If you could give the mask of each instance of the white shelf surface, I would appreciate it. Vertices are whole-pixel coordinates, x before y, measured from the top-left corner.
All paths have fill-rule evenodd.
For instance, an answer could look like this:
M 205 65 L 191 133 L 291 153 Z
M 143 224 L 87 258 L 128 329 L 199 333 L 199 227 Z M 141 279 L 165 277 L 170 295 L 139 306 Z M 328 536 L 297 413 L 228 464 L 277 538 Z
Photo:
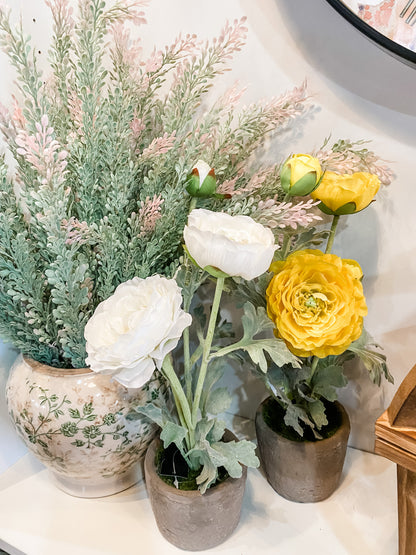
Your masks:
M 240 522 L 235 532 L 224 544 L 205 552 L 226 555 L 248 555 L 267 554 L 298 555 L 303 552 L 312 555 L 392 555 L 397 553 L 396 469 L 394 464 L 378 456 L 348 448 L 342 481 L 339 488 L 328 500 L 313 504 L 299 504 L 287 501 L 274 492 L 259 470 L 249 469 L 248 478 Z M 53 485 L 44 466 L 28 453 L 0 475 L 0 547 L 14 555 L 121 555 L 147 554 L 168 555 L 184 552 L 166 542 L 158 531 L 143 482 L 117 495 L 98 499 L 83 499 L 72 497 L 62 492 Z

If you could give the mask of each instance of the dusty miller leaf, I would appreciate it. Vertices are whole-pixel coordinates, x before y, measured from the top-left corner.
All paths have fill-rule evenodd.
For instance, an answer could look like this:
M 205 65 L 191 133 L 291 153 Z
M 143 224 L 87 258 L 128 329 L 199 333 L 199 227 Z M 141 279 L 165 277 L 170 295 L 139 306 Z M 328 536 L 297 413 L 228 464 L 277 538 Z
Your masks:
M 215 415 L 219 414 L 225 411 L 231 406 L 232 398 L 227 388 L 218 388 L 211 390 L 207 398 L 205 405 L 205 412 Z
M 255 308 L 251 303 L 247 302 L 244 305 L 244 313 L 242 320 L 244 331 L 242 339 L 231 345 L 223 348 L 210 356 L 215 357 L 223 356 L 236 350 L 242 349 L 248 353 L 254 364 L 258 365 L 263 372 L 267 372 L 268 362 L 265 355 L 267 353 L 273 361 L 279 366 L 290 364 L 294 366 L 300 366 L 298 359 L 289 350 L 283 341 L 277 338 L 255 339 L 255 337 L 261 333 L 274 328 L 274 324 L 268 317 L 265 309 L 262 307 Z
M 337 365 L 319 366 L 319 364 L 312 379 L 311 387 L 313 396 L 323 397 L 331 402 L 337 400 L 337 393 L 336 388 L 345 387 L 348 382 L 347 378 L 344 376 L 342 367 Z
M 348 350 L 358 356 L 368 371 L 371 379 L 376 385 L 380 386 L 382 374 L 391 384 L 395 381 L 388 369 L 385 356 L 370 347 L 381 348 L 366 331 L 367 330 L 363 329 L 362 335 L 349 346 Z
M 165 450 L 172 442 L 176 445 L 183 456 L 184 452 L 183 444 L 184 440 L 188 433 L 187 429 L 171 421 L 169 421 L 164 424 L 160 437 L 163 442 Z
M 316 400 L 315 402 L 311 402 L 308 407 L 312 418 L 316 425 L 319 430 L 324 426 L 328 424 L 328 421 L 325 412 L 325 407 L 321 400 Z

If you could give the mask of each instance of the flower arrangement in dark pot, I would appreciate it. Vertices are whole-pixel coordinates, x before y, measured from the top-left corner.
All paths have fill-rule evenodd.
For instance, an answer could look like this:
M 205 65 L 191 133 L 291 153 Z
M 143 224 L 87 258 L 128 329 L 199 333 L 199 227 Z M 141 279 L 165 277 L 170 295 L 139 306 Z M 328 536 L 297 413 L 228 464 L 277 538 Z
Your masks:
M 257 434 L 262 463 L 269 481 L 276 491 L 288 499 L 303 502 L 318 501 L 326 498 L 334 491 L 340 480 L 350 428 L 348 416 L 345 410 L 337 401 L 337 388 L 343 387 L 348 383 L 343 371 L 345 362 L 357 356 L 362 360 L 374 382 L 379 384 L 382 376 L 392 381 L 383 357 L 363 327 L 363 318 L 368 313 L 362 283 L 363 272 L 357 261 L 343 259 L 331 252 L 336 229 L 341 216 L 361 211 L 369 205 L 379 188 L 380 181 L 376 175 L 365 172 L 342 174 L 331 171 L 322 172 L 318 160 L 311 158 L 305 166 L 305 154 L 301 158 L 293 157 L 283 166 L 281 177 L 282 183 L 289 195 L 310 194 L 324 213 L 332 216 L 332 223 L 327 239 L 325 253 L 317 249 L 293 249 L 291 253 L 280 251 L 271 266 L 272 276 L 265 293 L 268 315 L 275 325 L 275 336 L 284 341 L 288 348 L 298 359 L 295 365 L 271 365 L 267 373 L 259 373 L 271 394 L 258 409 L 256 417 Z M 288 240 L 285 247 L 291 249 Z

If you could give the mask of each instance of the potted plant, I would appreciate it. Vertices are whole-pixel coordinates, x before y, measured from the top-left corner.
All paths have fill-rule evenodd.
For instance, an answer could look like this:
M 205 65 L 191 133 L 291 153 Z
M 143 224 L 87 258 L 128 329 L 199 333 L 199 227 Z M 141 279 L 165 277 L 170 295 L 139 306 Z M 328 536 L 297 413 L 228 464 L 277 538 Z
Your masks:
M 246 476 L 246 466 L 258 466 L 258 460 L 254 453 L 255 445 L 245 440 L 239 441 L 216 416 L 228 408 L 231 398 L 226 389 L 216 385 L 223 372 L 223 356 L 242 349 L 256 362 L 266 354 L 276 361 L 294 362 L 295 358 L 287 348 L 280 354 L 277 340 L 254 338 L 269 326 L 264 309 L 246 308 L 244 338 L 230 343 L 227 332 L 228 326 L 220 316 L 221 297 L 226 281 L 237 276 L 245 280 L 257 278 L 268 269 L 276 247 L 272 231 L 248 217 L 194 208 L 190 213 L 184 235 L 186 253 L 184 262 L 174 281 L 156 275 L 142 280 L 135 278 L 119 286 L 113 296 L 99 305 L 85 329 L 89 365 L 94 372 L 111 372 L 113 378 L 128 386 L 138 387 L 146 383 L 157 367 L 162 373 L 172 392 L 175 407 L 163 406 L 160 402 L 137 407 L 131 418 L 146 415 L 161 427 L 160 437 L 149 446 L 145 461 L 146 485 L 159 530 L 168 541 L 183 549 L 198 550 L 210 548 L 221 543 L 233 532 L 239 521 Z M 214 298 L 207 318 L 201 307 L 194 307 L 193 321 L 199 341 L 192 347 L 188 328 L 192 320 L 190 314 L 181 308 L 181 283 L 184 306 L 189 308 L 195 292 L 207 278 L 215 282 Z M 170 353 L 184 332 L 183 364 L 184 371 L 182 380 L 179 372 L 178 355 L 173 359 Z
M 294 249 L 288 256 L 284 251 L 276 254 L 282 258 L 271 265 L 272 276 L 265 293 L 268 314 L 275 326 L 275 336 L 284 340 L 288 348 L 298 359 L 295 365 L 271 365 L 267 373 L 260 373 L 271 395 L 257 410 L 256 425 L 260 456 L 268 481 L 277 492 L 291 500 L 301 502 L 314 502 L 327 498 L 336 488 L 340 480 L 350 428 L 348 416 L 345 410 L 337 401 L 337 389 L 348 384 L 343 369 L 345 363 L 356 356 L 362 360 L 373 381 L 379 384 L 382 376 L 392 381 L 385 359 L 363 327 L 363 318 L 368 313 L 362 285 L 362 270 L 356 261 L 343 259 L 330 253 L 338 222 L 342 215 L 353 214 L 366 208 L 378 190 L 380 181 L 376 175 L 366 172 L 343 174 L 331 171 L 322 172 L 318 160 L 309 157 L 305 166 L 305 155 L 291 157 L 282 168 L 281 182 L 288 194 L 310 194 L 319 204 L 319 209 L 333 217 L 325 252 L 315 249 Z
M 165 394 L 157 373 L 142 389 L 128 390 L 104 374 L 97 376 L 86 367 L 84 328 L 98 304 L 109 297 L 120 283 L 136 277 L 143 279 L 156 273 L 170 277 L 178 268 L 183 230 L 194 197 L 186 191 L 188 175 L 201 155 L 215 162 L 225 193 L 204 199 L 205 207 L 237 214 L 248 210 L 229 194 L 233 187 L 242 188 L 241 201 L 260 183 L 274 183 L 275 170 L 242 173 L 247 163 L 247 153 L 254 152 L 266 135 L 303 110 L 305 91 L 303 87 L 272 102 L 246 108 L 238 125 L 233 122 L 233 108 L 241 94 L 233 89 L 214 103 L 204 116 L 197 109 L 208 90 L 210 80 L 223 72 L 230 57 L 241 48 L 246 32 L 243 20 L 224 27 L 219 41 L 201 45 L 194 35 L 181 36 L 171 45 L 142 60 L 137 41 L 130 41 L 126 23 L 144 23 L 141 2 L 86 0 L 79 3 L 77 18 L 67 0 L 50 0 L 54 30 L 49 56 L 51 73 L 44 77 L 38 67 L 37 54 L 20 26 L 14 28 L 8 9 L 0 7 L 0 41 L 17 73 L 19 94 L 10 110 L 0 105 L 0 126 L 7 150 L 0 160 L 0 335 L 22 353 L 11 373 L 7 388 L 8 409 L 25 444 L 51 469 L 61 488 L 80 496 L 110 494 L 137 481 L 139 461 L 157 428 L 146 420 L 129 424 L 125 417 L 132 407 Z M 273 193 L 269 187 L 249 207 L 253 210 Z M 172 76 L 169 90 L 162 88 Z

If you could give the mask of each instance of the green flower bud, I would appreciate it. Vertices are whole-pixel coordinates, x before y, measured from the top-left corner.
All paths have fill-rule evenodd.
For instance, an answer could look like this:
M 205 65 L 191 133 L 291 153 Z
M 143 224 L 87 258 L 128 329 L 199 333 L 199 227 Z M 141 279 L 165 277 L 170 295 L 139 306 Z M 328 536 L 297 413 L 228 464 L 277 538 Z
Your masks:
M 215 194 L 217 185 L 214 169 L 209 166 L 206 162 L 199 160 L 188 176 L 186 182 L 186 190 L 191 196 L 198 197 L 209 197 Z

